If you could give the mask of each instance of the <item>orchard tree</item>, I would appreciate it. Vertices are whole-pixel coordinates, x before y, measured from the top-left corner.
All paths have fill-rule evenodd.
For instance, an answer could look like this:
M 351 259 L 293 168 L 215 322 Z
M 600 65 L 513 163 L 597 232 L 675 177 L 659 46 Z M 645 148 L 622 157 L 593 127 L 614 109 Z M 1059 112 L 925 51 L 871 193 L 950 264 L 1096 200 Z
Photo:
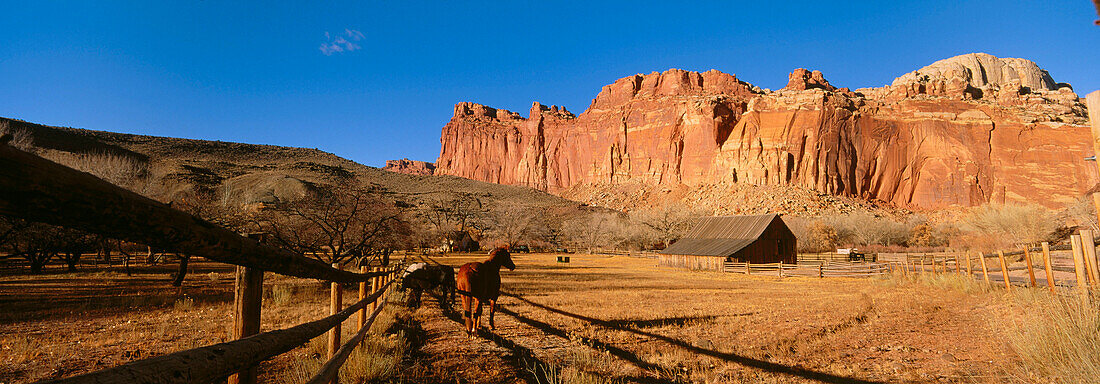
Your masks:
M 326 191 L 316 191 L 299 200 L 277 204 L 275 208 L 261 213 L 255 220 L 256 228 L 268 234 L 272 244 L 305 255 L 311 255 L 324 262 L 343 264 L 356 259 L 360 265 L 367 264 L 372 258 L 385 256 L 408 238 L 408 224 L 404 219 L 404 209 L 398 207 L 393 201 L 387 200 L 358 185 L 347 183 Z

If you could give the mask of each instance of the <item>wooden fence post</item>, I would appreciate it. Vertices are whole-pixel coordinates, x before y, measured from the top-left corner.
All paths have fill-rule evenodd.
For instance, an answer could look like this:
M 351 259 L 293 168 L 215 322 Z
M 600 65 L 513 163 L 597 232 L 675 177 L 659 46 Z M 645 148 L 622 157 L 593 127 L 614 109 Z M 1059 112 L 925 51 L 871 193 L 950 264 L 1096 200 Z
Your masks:
M 1052 293 L 1054 292 L 1056 284 L 1052 271 L 1052 266 L 1050 254 L 1049 243 L 1047 242 L 1042 242 L 1041 244 L 1045 270 L 1048 286 Z
M 819 278 L 823 278 L 824 277 L 823 270 L 823 265 L 825 264 L 821 263 L 823 264 L 819 264 Z
M 1100 284 L 1100 272 L 1098 272 L 1095 245 L 1093 241 L 1094 238 L 1091 230 L 1084 229 L 1080 231 L 1082 245 L 1083 255 L 1087 269 L 1089 278 L 1089 286 L 1095 286 Z
M 747 257 L 745 260 L 745 274 L 747 275 L 751 275 L 751 271 L 749 259 Z
M 779 261 L 778 266 L 779 277 L 784 277 L 783 265 L 783 261 Z
M 1081 239 L 1079 235 L 1071 235 L 1071 242 L 1075 273 L 1076 277 L 1077 288 L 1083 295 L 1087 295 L 1088 288 L 1087 287 L 1087 277 L 1084 263 L 1084 259 L 1081 244 Z
M 381 286 L 380 281 L 381 283 L 382 276 L 371 277 L 372 290 L 371 288 L 371 292 L 376 292 Z M 377 300 L 372 302 L 370 306 L 372 312 L 377 308 L 378 302 Z M 369 269 L 373 272 L 376 272 L 380 269 L 373 267 Z
M 1029 277 L 1030 283 L 1030 287 L 1036 287 L 1036 279 L 1032 262 L 1031 253 L 1030 255 L 1029 244 L 1024 249 L 1025 261 L 1027 265 L 1027 269 Z
M 341 324 L 337 324 L 333 329 L 328 332 L 327 355 L 327 359 L 332 359 L 341 345 L 342 328 Z M 330 285 L 331 290 L 330 295 L 330 316 L 340 312 L 342 304 L 342 293 L 340 289 L 340 284 L 333 281 Z M 340 269 L 339 263 L 333 263 L 332 266 L 335 269 Z M 338 384 L 338 376 L 333 379 L 332 384 Z
M 362 300 L 367 297 L 367 295 L 374 292 L 368 292 L 367 285 L 368 285 L 367 281 L 361 281 L 359 284 L 358 300 Z M 367 316 L 367 312 L 365 307 L 358 312 L 357 330 L 361 330 L 366 322 Z M 363 273 L 367 272 L 367 268 L 364 266 L 359 266 L 359 272 Z
M 908 255 L 907 255 L 902 259 L 903 275 L 904 277 L 908 278 L 909 276 L 909 270 Z
M 1011 290 L 1011 284 L 1009 278 L 1007 263 L 1003 253 L 1003 251 L 998 250 L 998 256 L 1000 260 L 1001 269 L 1003 278 L 1005 283 L 1005 287 L 1007 290 Z
M 991 281 L 989 277 L 987 266 L 984 253 L 980 252 L 979 253 L 979 259 L 982 269 L 983 276 L 985 281 L 987 284 L 991 284 Z
M 970 256 L 969 251 L 968 251 L 964 253 L 967 262 L 966 271 L 968 278 L 973 278 L 972 273 L 972 261 Z
M 252 268 L 237 266 L 236 270 L 234 300 L 234 312 L 233 339 L 241 339 L 259 333 L 260 328 L 263 288 L 263 270 Z M 254 365 L 228 377 L 228 384 L 255 384 L 257 380 L 257 371 Z

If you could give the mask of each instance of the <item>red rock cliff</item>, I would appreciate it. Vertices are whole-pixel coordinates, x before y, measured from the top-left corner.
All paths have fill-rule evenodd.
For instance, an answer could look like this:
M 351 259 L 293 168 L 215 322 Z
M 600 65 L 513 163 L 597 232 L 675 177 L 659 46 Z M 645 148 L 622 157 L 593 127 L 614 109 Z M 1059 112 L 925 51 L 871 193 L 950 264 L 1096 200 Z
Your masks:
M 603 88 L 586 111 L 577 117 L 563 108 L 535 103 L 526 119 L 516 113 L 469 103 L 456 104 L 454 118 L 443 128 L 441 152 L 435 172 L 497 183 L 523 185 L 554 192 L 580 184 L 630 181 L 695 185 L 729 181 L 766 185 L 795 185 L 823 192 L 879 200 L 910 208 L 934 208 L 977 205 L 986 202 L 1034 202 L 1053 207 L 1064 205 L 1095 184 L 1095 166 L 1081 160 L 1091 153 L 1084 107 L 1068 85 L 1056 83 L 1031 61 L 972 54 L 941 61 L 896 79 L 891 86 L 853 91 L 831 86 L 820 72 L 800 69 L 792 73 L 786 88 L 769 93 L 717 70 L 700 73 L 676 70 L 622 78 Z
M 435 165 L 432 163 L 414 160 L 411 160 L 407 159 L 393 160 L 387 160 L 385 166 L 381 169 L 393 172 L 417 175 L 433 175 L 435 170 Z

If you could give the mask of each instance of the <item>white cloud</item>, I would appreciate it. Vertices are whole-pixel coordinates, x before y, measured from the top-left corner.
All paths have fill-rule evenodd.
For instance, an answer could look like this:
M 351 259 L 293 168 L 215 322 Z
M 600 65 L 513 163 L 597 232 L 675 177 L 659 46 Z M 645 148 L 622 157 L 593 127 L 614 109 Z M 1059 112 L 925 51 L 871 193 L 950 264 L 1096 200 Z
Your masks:
M 355 51 L 361 49 L 361 46 L 356 43 L 366 37 L 362 32 L 350 29 L 345 29 L 344 33 L 335 35 L 325 31 L 325 42 L 322 43 L 319 48 L 322 53 L 328 56 L 339 53 Z

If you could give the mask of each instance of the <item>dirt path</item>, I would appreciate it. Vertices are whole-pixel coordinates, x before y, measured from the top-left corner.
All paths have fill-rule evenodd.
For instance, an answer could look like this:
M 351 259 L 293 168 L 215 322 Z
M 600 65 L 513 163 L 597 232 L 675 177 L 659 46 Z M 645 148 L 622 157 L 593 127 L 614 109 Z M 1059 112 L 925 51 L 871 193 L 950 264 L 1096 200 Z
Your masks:
M 529 350 L 508 340 L 513 335 L 524 332 L 515 322 L 501 317 L 497 318 L 497 328 L 494 333 L 483 332 L 477 337 L 469 337 L 462 328 L 460 314 L 444 314 L 437 299 L 426 293 L 422 307 L 414 313 L 412 326 L 415 330 L 411 336 L 413 344 L 411 379 L 417 382 L 432 383 L 495 383 L 506 384 L 535 382 L 527 366 L 534 366 Z

